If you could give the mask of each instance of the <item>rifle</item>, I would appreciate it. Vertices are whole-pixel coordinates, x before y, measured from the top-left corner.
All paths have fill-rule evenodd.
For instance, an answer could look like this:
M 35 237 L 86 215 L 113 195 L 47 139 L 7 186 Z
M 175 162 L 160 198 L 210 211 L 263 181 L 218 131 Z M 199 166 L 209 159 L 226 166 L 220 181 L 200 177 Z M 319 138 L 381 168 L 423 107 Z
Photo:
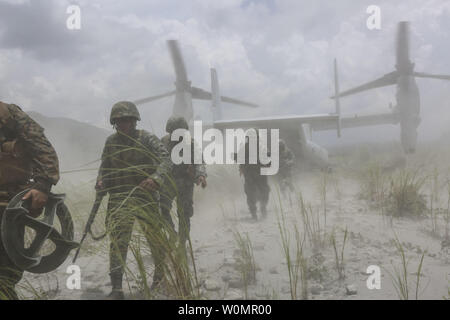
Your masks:
M 94 221 L 99 208 L 103 198 L 106 194 L 105 192 L 101 191 L 97 191 L 96 193 L 96 197 L 86 224 L 82 238 L 79 244 L 79 246 L 73 259 L 72 263 L 75 263 L 81 248 L 81 246 L 86 237 L 88 233 L 91 234 L 92 238 L 97 241 L 97 240 L 101 240 L 106 234 L 106 233 L 98 237 L 94 236 L 91 231 L 91 227 Z

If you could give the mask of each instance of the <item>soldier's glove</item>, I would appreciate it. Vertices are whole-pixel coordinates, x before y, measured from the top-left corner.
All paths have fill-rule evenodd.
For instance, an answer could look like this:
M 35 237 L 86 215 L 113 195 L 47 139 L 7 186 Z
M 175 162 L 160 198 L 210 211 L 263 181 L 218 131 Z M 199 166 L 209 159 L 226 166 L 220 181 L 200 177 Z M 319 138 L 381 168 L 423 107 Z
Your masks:
M 98 191 L 102 191 L 104 189 L 104 185 L 102 180 L 98 180 L 95 186 L 95 190 Z
M 197 186 L 201 184 L 201 187 L 204 188 L 207 186 L 206 178 L 203 176 L 199 176 L 196 182 L 196 184 Z
M 105 190 L 105 186 L 102 180 L 98 180 L 95 186 L 95 188 L 96 192 L 102 195 L 106 195 L 107 191 Z
M 194 165 L 188 165 L 187 170 L 188 175 L 192 178 L 190 179 L 194 179 L 195 174 L 195 170 Z
M 32 189 L 23 196 L 22 201 L 31 200 L 31 207 L 28 214 L 34 218 L 37 218 L 42 212 L 43 207 L 44 207 L 47 202 L 48 198 L 48 195 L 43 192 L 36 189 Z
M 139 186 L 144 189 L 151 192 L 159 189 L 159 185 L 151 178 L 147 178 L 141 182 Z

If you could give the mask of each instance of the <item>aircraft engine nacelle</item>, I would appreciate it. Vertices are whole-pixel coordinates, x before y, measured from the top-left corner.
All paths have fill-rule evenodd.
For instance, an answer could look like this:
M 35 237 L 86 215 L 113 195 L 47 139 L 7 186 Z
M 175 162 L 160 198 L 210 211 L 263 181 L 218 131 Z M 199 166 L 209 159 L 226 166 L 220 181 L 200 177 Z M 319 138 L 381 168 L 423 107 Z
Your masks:
M 406 154 L 414 153 L 416 149 L 417 141 L 417 127 L 420 120 L 417 116 L 416 118 L 402 119 L 400 122 L 400 130 L 401 142 L 403 149 Z
M 399 106 L 401 143 L 404 151 L 407 154 L 415 152 L 417 143 L 417 129 L 420 123 L 420 97 L 417 85 L 412 77 L 405 76 L 401 76 L 398 80 L 397 101 Z
M 329 166 L 329 159 L 327 150 L 316 144 L 310 141 L 306 141 L 306 144 L 303 145 L 303 153 L 306 159 L 312 163 L 313 165 L 318 166 L 321 168 L 328 168 Z

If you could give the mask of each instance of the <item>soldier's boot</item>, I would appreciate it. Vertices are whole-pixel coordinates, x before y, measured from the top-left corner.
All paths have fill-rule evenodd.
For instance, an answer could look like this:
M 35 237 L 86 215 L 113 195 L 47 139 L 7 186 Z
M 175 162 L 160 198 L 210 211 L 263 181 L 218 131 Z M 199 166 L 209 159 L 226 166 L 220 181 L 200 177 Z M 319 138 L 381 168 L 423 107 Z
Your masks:
M 119 290 L 113 289 L 109 295 L 107 297 L 108 300 L 125 300 L 124 294 L 122 289 Z
M 107 296 L 108 300 L 123 300 L 125 299 L 122 287 L 122 279 L 123 275 L 121 274 L 112 274 L 110 275 L 111 279 L 112 289 L 111 293 Z

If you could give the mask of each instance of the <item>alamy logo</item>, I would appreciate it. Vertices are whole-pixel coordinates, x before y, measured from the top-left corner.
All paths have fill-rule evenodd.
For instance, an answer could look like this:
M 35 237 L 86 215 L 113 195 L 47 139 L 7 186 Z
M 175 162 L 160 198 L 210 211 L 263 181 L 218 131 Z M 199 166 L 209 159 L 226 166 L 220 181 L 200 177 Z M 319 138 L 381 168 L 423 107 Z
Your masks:
M 67 7 L 66 12 L 69 16 L 66 21 L 66 25 L 67 29 L 72 30 L 80 30 L 81 28 L 81 10 L 79 6 L 75 5 L 71 5 Z
M 365 273 L 370 274 L 366 282 L 367 288 L 370 290 L 376 289 L 379 290 L 381 289 L 381 270 L 379 266 L 375 265 L 369 265 Z
M 179 142 L 172 150 L 171 155 L 171 159 L 174 164 L 199 164 L 203 163 L 208 164 L 261 164 L 260 175 L 273 175 L 277 173 L 279 168 L 279 129 L 270 129 L 270 149 L 268 146 L 268 129 L 250 129 L 246 130 L 240 129 L 225 129 L 225 138 L 220 130 L 213 128 L 208 129 L 203 132 L 202 121 L 194 121 L 194 145 L 192 145 L 192 138 L 190 132 L 184 129 L 177 129 L 172 132 L 170 140 Z M 203 149 L 204 142 L 208 143 Z M 194 148 L 193 152 L 190 151 Z
M 66 273 L 71 275 L 67 278 L 66 283 L 66 287 L 70 290 L 80 290 L 81 288 L 81 270 L 79 266 L 77 265 L 69 265 L 66 270 Z
M 366 13 L 370 15 L 366 21 L 366 25 L 369 30 L 380 30 L 381 28 L 381 10 L 379 6 L 373 5 L 367 6 Z

